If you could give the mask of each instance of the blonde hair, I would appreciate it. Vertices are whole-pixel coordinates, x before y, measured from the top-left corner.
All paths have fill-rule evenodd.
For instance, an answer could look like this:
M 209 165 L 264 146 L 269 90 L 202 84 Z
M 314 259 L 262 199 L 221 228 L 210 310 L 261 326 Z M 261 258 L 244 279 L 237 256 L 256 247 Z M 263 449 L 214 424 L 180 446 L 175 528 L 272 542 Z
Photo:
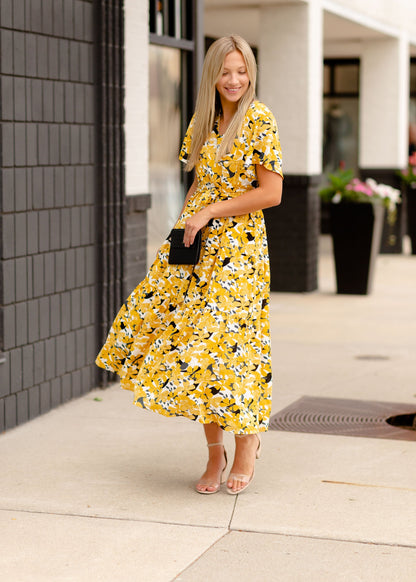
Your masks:
M 222 110 L 220 98 L 215 86 L 222 75 L 225 57 L 230 53 L 237 50 L 242 54 L 246 65 L 249 82 L 248 91 L 239 99 L 238 108 L 229 125 L 224 135 L 217 154 L 217 159 L 221 159 L 225 155 L 230 152 L 234 140 L 239 134 L 246 113 L 255 96 L 257 69 L 255 58 L 250 46 L 242 37 L 234 34 L 220 38 L 213 43 L 207 52 L 204 62 L 201 81 L 197 98 L 195 112 L 190 154 L 185 169 L 190 172 L 198 160 L 201 149 L 213 128 L 215 120 Z

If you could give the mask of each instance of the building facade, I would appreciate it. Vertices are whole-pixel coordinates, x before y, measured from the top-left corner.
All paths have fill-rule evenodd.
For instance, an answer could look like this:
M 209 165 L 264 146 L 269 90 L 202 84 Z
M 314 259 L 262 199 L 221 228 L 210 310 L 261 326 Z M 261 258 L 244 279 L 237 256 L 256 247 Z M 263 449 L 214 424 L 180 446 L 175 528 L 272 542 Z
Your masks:
M 409 143 L 409 83 L 412 57 L 415 53 L 416 31 L 416 5 L 410 0 L 399 0 L 393 4 L 383 0 L 360 2 L 356 0 L 268 0 L 246 3 L 236 0 L 205 0 L 204 34 L 220 36 L 232 30 L 239 33 L 258 49 L 259 79 L 258 96 L 269 105 L 277 117 L 284 155 L 285 189 L 282 206 L 265 213 L 268 225 L 272 275 L 272 290 L 309 291 L 317 287 L 317 252 L 320 208 L 316 194 L 323 173 L 337 168 L 340 164 L 354 168 L 359 175 L 398 186 L 397 170 L 406 167 Z M 388 252 L 401 252 L 401 236 L 404 225 L 399 215 L 398 226 L 401 230 L 394 246 Z
M 0 5 L 1 68 L 0 72 L 1 158 L 0 164 L 1 242 L 0 283 L 0 430 L 9 429 L 88 391 L 106 379 L 100 377 L 93 361 L 105 329 L 125 294 L 126 268 L 126 212 L 124 178 L 123 87 L 124 18 L 121 2 L 79 0 L 3 0 Z
M 257 52 L 259 71 L 258 95 L 274 112 L 278 122 L 284 155 L 284 199 L 281 207 L 267 211 L 273 290 L 303 292 L 316 290 L 320 207 L 317 191 L 324 172 L 346 163 L 362 174 L 394 184 L 397 170 L 406 167 L 411 129 L 416 127 L 416 77 L 411 57 L 416 57 L 416 7 L 412 0 L 397 0 L 392 11 L 390 0 L 264 0 L 245 2 L 239 0 L 2 0 L 0 7 L 1 68 L 0 73 L 0 203 L 1 239 L 0 286 L 0 431 L 11 428 L 114 379 L 94 366 L 94 358 L 122 301 L 144 275 L 147 264 L 175 221 L 188 184 L 177 159 L 180 142 L 191 116 L 206 40 L 234 32 L 246 38 Z

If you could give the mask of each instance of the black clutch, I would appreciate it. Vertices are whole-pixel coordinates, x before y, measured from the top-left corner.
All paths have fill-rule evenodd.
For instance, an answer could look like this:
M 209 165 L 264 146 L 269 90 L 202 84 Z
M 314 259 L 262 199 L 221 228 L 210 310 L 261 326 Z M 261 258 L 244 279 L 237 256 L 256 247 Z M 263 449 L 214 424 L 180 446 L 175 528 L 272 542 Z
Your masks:
M 169 264 L 189 264 L 194 265 L 198 263 L 200 255 L 202 234 L 200 229 L 196 235 L 193 243 L 190 247 L 185 247 L 183 241 L 185 229 L 172 229 L 168 237 L 170 244 L 170 251 L 168 260 Z

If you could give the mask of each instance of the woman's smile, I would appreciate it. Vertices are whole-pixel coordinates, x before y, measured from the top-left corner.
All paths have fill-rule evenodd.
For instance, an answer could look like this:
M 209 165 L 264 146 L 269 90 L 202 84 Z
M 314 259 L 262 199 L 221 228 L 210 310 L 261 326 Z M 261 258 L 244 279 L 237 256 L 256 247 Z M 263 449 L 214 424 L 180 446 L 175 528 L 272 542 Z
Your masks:
M 225 58 L 220 78 L 216 84 L 216 88 L 222 101 L 226 103 L 236 103 L 245 93 L 249 86 L 249 79 L 246 64 L 243 56 L 240 51 L 236 50 L 227 54 Z

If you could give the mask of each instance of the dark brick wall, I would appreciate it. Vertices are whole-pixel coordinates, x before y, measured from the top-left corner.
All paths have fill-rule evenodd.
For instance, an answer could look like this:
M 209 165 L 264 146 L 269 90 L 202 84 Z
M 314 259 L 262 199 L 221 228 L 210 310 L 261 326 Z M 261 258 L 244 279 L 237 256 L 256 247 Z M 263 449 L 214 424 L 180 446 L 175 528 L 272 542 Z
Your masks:
M 0 431 L 15 426 L 91 389 L 96 383 L 94 360 L 97 347 L 95 316 L 96 284 L 95 142 L 94 33 L 93 2 L 85 0 L 0 0 L 0 19 L 1 68 L 0 73 L 1 164 L 0 195 L 1 208 L 0 329 L 0 383 Z
M 135 288 L 146 275 L 146 266 L 147 226 L 146 210 L 150 208 L 151 200 L 150 194 L 145 195 L 131 195 L 126 197 L 126 217 L 125 240 L 125 267 L 124 282 L 125 296 L 129 295 L 131 291 Z
M 271 290 L 285 292 L 308 292 L 317 289 L 318 240 L 320 227 L 320 201 L 317 191 L 320 182 L 321 176 L 306 176 L 286 175 L 284 181 L 282 205 L 264 211 L 268 238 L 271 273 Z
M 113 320 L 125 298 L 124 284 L 125 264 L 125 218 L 126 202 L 125 198 L 124 149 L 124 9 L 122 0 L 97 0 L 94 2 L 96 26 L 97 66 L 96 85 L 98 94 L 97 105 L 97 215 L 100 227 L 98 231 L 97 246 L 98 268 L 98 283 L 100 290 L 98 297 L 97 320 L 99 324 L 98 336 L 100 345 L 104 342 Z M 100 386 L 106 386 L 109 381 L 114 381 L 117 377 L 99 368 L 98 379 Z

